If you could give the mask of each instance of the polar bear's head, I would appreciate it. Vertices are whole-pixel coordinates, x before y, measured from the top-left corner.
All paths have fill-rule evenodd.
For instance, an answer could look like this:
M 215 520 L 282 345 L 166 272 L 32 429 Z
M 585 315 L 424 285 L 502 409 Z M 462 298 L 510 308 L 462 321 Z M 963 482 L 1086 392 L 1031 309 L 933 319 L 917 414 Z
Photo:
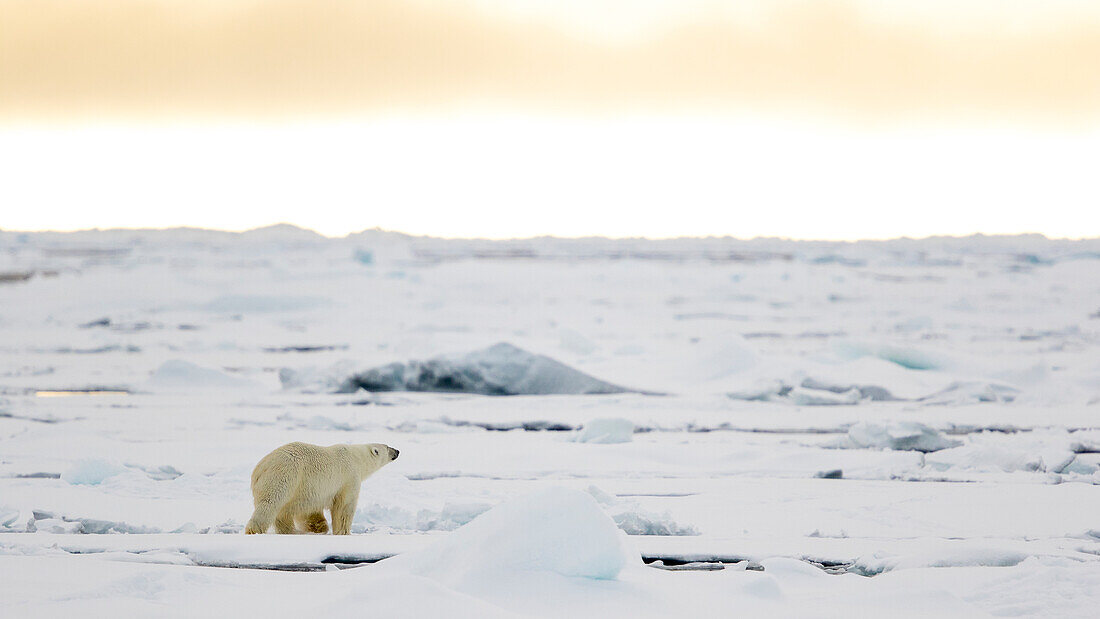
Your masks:
M 343 452 L 352 455 L 355 464 L 359 469 L 360 479 L 364 480 L 383 467 L 396 459 L 399 455 L 399 451 L 387 445 L 379 443 L 347 445 L 347 450 Z
M 370 459 L 371 457 L 378 468 L 379 468 L 397 459 L 400 451 L 387 445 L 379 443 L 373 443 L 366 446 Z

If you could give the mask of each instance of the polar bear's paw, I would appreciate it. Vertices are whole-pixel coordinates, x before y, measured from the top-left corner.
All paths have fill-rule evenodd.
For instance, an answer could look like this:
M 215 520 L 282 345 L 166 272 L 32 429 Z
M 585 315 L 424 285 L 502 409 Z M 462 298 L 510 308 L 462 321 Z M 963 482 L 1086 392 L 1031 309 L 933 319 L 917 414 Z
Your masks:
M 324 516 L 323 512 L 315 512 L 307 516 L 305 520 L 307 531 L 311 533 L 323 534 L 327 533 L 329 529 L 328 524 Z

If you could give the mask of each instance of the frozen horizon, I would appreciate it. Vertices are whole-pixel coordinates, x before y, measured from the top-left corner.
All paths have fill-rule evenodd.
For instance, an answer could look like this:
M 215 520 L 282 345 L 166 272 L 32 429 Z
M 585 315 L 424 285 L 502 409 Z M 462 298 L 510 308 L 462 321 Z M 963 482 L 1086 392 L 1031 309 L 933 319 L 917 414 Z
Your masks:
M 1050 241 L 1100 241 L 1100 236 L 1058 237 L 1030 231 L 1003 233 L 935 234 L 924 236 L 900 236 L 877 238 L 798 238 L 779 235 L 742 237 L 731 234 L 718 234 L 706 236 L 627 236 L 599 235 L 565 236 L 549 234 L 544 235 L 508 237 L 474 236 L 439 236 L 378 227 L 370 227 L 341 234 L 326 234 L 309 227 L 288 222 L 276 222 L 242 229 L 229 229 L 186 225 L 163 227 L 119 227 L 60 229 L 6 229 L 0 226 L 0 233 L 17 234 L 64 234 L 159 233 L 184 232 L 205 232 L 243 235 L 253 233 L 280 232 L 312 234 L 327 240 L 339 240 L 370 233 L 389 234 L 413 238 L 446 241 L 486 241 L 495 242 L 549 240 L 575 241 L 584 240 L 628 241 L 658 241 L 727 240 L 741 242 L 764 241 L 778 241 L 796 243 L 877 243 L 895 241 L 929 241 L 951 239 L 959 240 L 979 238 L 1039 238 Z

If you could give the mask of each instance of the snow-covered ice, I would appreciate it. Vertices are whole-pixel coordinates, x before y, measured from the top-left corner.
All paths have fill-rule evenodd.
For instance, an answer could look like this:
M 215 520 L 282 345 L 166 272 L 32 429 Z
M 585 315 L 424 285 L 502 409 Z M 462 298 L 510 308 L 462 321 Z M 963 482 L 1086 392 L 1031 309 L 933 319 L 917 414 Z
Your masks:
M 634 431 L 634 424 L 629 419 L 619 418 L 597 418 L 588 421 L 575 435 L 574 441 L 584 443 L 625 443 L 631 441 Z
M 448 241 L 371 231 L 336 240 L 280 226 L 241 234 L 186 230 L 22 234 L 0 231 L 0 271 L 31 274 L 0 281 L 0 614 L 16 616 L 221 616 L 229 608 L 281 616 L 369 609 L 396 616 L 639 616 L 751 614 L 766 616 L 1093 616 L 1100 598 L 1100 241 L 1051 241 L 1033 236 L 832 243 L 721 239 Z M 364 483 L 350 536 L 243 536 L 251 508 L 249 473 L 261 456 L 294 439 L 314 443 L 383 442 L 401 449 L 402 457 Z

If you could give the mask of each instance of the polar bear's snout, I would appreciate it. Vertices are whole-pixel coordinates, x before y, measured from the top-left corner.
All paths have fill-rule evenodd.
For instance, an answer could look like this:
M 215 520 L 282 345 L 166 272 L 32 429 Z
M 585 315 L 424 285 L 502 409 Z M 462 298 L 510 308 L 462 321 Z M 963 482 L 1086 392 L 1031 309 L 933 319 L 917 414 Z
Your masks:
M 397 459 L 400 453 L 397 449 L 390 447 L 390 451 L 391 461 Z

